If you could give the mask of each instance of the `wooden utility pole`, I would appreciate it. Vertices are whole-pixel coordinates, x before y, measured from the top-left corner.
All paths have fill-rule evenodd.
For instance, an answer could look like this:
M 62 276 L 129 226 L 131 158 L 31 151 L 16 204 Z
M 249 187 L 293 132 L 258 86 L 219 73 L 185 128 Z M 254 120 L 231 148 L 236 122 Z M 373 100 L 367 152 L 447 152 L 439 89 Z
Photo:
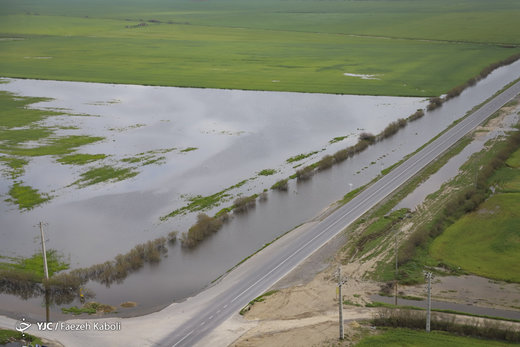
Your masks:
M 397 231 L 396 229 L 395 236 L 395 280 L 394 278 L 395 296 L 394 305 L 397 306 L 398 286 L 398 246 Z
M 432 272 L 427 272 L 425 275 L 428 281 L 427 288 L 427 308 L 426 327 L 426 332 L 430 332 L 431 312 L 431 286 Z
M 48 269 L 46 253 L 45 242 L 44 234 L 43 229 L 43 224 L 41 221 L 39 224 L 41 236 L 42 253 L 43 259 L 43 263 L 44 269 L 45 279 L 49 279 Z
M 340 340 L 344 340 L 344 331 L 343 312 L 342 291 L 342 285 L 346 283 L 347 279 L 346 278 L 343 282 L 341 275 L 341 267 L 338 267 L 338 278 L 339 298 L 339 336 Z

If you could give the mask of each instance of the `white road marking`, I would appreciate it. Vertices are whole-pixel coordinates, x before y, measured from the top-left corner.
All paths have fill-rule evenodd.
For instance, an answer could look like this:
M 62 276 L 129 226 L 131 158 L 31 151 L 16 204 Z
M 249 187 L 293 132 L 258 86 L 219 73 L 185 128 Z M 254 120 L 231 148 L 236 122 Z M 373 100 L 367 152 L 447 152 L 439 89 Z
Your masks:
M 194 330 L 191 331 L 180 340 L 171 347 L 173 347 L 177 346 L 179 344 L 194 332 Z

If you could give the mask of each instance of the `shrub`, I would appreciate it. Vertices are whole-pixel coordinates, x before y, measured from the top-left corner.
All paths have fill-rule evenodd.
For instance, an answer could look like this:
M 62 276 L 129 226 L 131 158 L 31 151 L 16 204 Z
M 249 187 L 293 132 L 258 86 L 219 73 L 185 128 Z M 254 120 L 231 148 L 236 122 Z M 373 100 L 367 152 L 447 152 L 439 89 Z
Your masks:
M 251 208 L 255 207 L 256 205 L 256 199 L 257 195 L 251 195 L 253 196 L 245 197 L 240 197 L 235 200 L 233 206 L 233 212 L 236 213 L 241 213 L 245 212 Z
M 183 233 L 181 236 L 181 242 L 182 246 L 187 247 L 192 247 L 196 246 L 199 242 L 203 240 L 207 237 L 216 232 L 222 227 L 223 223 L 222 218 L 210 217 L 204 213 L 200 213 L 197 217 L 197 222 L 189 229 L 187 233 Z
M 382 132 L 378 137 L 379 140 L 390 137 L 391 136 L 398 132 L 400 128 L 405 127 L 407 124 L 407 120 L 401 118 L 396 121 L 390 123 Z
M 439 107 L 442 106 L 443 102 L 443 99 L 439 97 L 433 97 L 429 99 L 429 103 L 427 107 L 427 110 L 430 111 L 434 110 Z
M 318 169 L 319 171 L 327 169 L 333 166 L 335 162 L 335 161 L 334 157 L 330 155 L 325 155 L 318 163 Z
M 351 152 L 350 148 L 346 148 L 338 151 L 332 156 L 334 156 L 334 160 L 339 163 L 347 159 L 351 156 Z
M 500 340 L 516 343 L 520 342 L 520 332 L 510 325 L 504 326 L 498 322 L 489 320 L 484 321 L 474 320 L 464 324 L 456 324 L 454 316 L 444 318 L 438 314 L 432 313 L 431 318 L 431 330 L 444 331 L 464 336 L 470 336 L 480 338 Z M 415 329 L 424 329 L 426 322 L 426 313 L 423 311 L 418 311 L 402 309 L 396 309 L 382 308 L 377 314 L 372 321 L 375 326 L 387 326 L 395 328 L 401 327 Z
M 422 109 L 418 109 L 415 113 L 408 117 L 409 122 L 410 121 L 414 121 L 418 119 L 423 117 L 424 115 L 424 111 Z
M 270 189 L 282 191 L 287 191 L 288 189 L 288 179 L 283 179 L 278 181 L 270 187 L 272 188 Z
M 369 144 L 373 144 L 376 140 L 376 136 L 370 133 L 366 132 L 362 132 L 359 136 L 359 142 L 366 142 Z
M 296 171 L 296 176 L 299 181 L 302 180 L 306 180 L 310 178 L 311 178 L 314 173 L 314 168 L 311 166 L 307 166 L 305 167 L 300 169 Z
M 260 202 L 264 202 L 268 200 L 268 195 L 266 191 L 262 192 L 259 196 L 259 198 L 258 196 Z
M 173 231 L 168 234 L 167 239 L 169 244 L 173 244 L 176 243 L 177 239 L 178 231 Z

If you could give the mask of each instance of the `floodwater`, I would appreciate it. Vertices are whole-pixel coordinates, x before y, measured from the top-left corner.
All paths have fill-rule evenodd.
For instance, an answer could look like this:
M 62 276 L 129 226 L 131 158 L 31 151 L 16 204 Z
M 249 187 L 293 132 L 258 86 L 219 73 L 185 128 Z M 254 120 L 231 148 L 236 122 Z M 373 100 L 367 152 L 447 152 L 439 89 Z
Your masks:
M 195 221 L 195 212 L 160 222 L 158 218 L 186 204 L 186 195 L 210 195 L 257 174 L 260 170 L 270 168 L 278 170 L 277 175 L 255 178 L 231 193 L 251 195 L 269 187 L 276 181 L 294 173 L 293 165 L 313 162 L 324 156 L 355 143 L 361 131 L 377 133 L 392 121 L 409 115 L 427 104 L 423 99 L 405 98 L 171 88 L 10 79 L 8 84 L 0 84 L 0 88 L 26 96 L 43 96 L 55 99 L 34 106 L 69 109 L 69 113 L 97 115 L 98 117 L 74 116 L 53 117 L 46 122 L 77 126 L 82 130 L 62 130 L 68 134 L 84 134 L 107 137 L 102 143 L 81 147 L 80 153 L 108 153 L 107 163 L 120 164 L 119 159 L 147 151 L 178 148 L 168 153 L 164 164 L 140 167 L 140 174 L 134 178 L 114 184 L 101 184 L 81 189 L 66 186 L 74 181 L 85 168 L 56 165 L 52 158 L 38 158 L 29 164 L 23 181 L 45 192 L 54 191 L 55 198 L 49 203 L 28 212 L 19 212 L 15 207 L 4 202 L 0 203 L 0 239 L 0 255 L 30 255 L 38 250 L 34 225 L 41 220 L 47 222 L 48 248 L 54 248 L 69 256 L 73 267 L 100 263 L 128 250 L 138 243 L 161 236 L 172 230 L 184 231 Z M 147 266 L 124 281 L 108 288 L 96 283 L 88 283 L 87 287 L 96 293 L 96 301 L 116 306 L 125 301 L 136 301 L 140 305 L 133 309 L 119 309 L 121 315 L 143 314 L 194 294 L 244 258 L 285 232 L 313 218 L 325 207 L 353 189 L 369 182 L 387 167 L 414 151 L 468 111 L 520 76 L 520 62 L 497 70 L 475 86 L 404 128 L 395 136 L 370 147 L 360 155 L 317 175 L 305 183 L 290 182 L 289 193 L 269 191 L 268 200 L 246 214 L 234 217 L 221 230 L 192 250 L 182 249 L 179 244 L 170 248 L 167 258 L 155 266 Z M 0 295 L 0 301 L 3 312 L 28 312 L 36 317 L 44 315 L 39 298 L 23 301 L 8 295 Z M 301 162 L 288 164 L 284 161 L 293 155 L 321 151 Z M 4 177 L 0 182 L 0 193 L 6 194 L 10 183 Z M 333 137 L 347 136 L 345 140 L 330 145 Z M 187 147 L 198 147 L 193 152 L 180 152 Z M 206 212 L 211 215 L 223 205 Z

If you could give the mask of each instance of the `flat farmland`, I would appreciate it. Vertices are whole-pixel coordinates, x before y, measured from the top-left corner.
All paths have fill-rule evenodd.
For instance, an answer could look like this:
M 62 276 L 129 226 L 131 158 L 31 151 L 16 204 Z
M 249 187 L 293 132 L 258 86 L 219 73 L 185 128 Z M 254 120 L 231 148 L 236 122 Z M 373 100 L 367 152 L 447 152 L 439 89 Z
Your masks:
M 440 94 L 476 75 L 485 66 L 520 52 L 520 24 L 516 19 L 520 13 L 518 2 L 504 0 L 491 3 L 484 1 L 379 1 L 375 2 L 311 1 L 227 1 L 197 2 L 159 0 L 144 3 L 131 0 L 103 3 L 96 1 L 87 3 L 56 0 L 44 2 L 0 0 L 0 76 L 10 77 L 153 85 L 352 94 L 411 96 L 431 96 Z

